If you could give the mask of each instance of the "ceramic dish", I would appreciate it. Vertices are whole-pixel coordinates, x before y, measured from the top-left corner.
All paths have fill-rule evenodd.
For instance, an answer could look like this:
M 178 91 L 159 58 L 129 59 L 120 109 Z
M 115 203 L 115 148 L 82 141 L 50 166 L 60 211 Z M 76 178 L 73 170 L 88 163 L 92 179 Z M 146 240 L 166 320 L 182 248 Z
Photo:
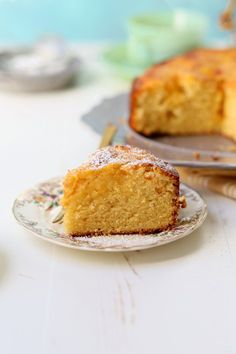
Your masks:
M 128 251 L 144 249 L 162 245 L 179 239 L 190 234 L 200 226 L 206 218 L 207 212 L 207 207 L 205 202 L 198 193 L 181 183 L 181 194 L 186 196 L 187 207 L 181 210 L 176 227 L 171 230 L 148 235 L 122 235 L 83 237 L 79 237 L 73 238 L 65 235 L 62 224 L 56 224 L 52 222 L 58 212 L 58 205 L 62 192 L 61 178 L 55 178 L 40 184 L 22 193 L 15 201 L 13 207 L 13 214 L 20 225 L 42 239 L 63 246 L 80 250 L 97 251 Z
M 207 168 L 221 170 L 236 171 L 236 145 L 232 141 L 221 136 L 213 135 L 209 136 L 205 135 L 201 136 L 183 136 L 179 137 L 163 136 L 159 136 L 152 138 L 145 137 L 137 133 L 129 127 L 128 121 L 129 103 L 129 93 L 124 93 L 104 100 L 82 117 L 82 120 L 89 125 L 97 132 L 101 134 L 108 122 L 112 122 L 120 128 L 116 137 L 115 142 L 126 143 L 143 148 L 152 152 L 160 157 L 176 166 L 182 166 L 196 168 Z M 124 117 L 123 121 L 119 117 Z
M 33 92 L 46 91 L 62 88 L 72 83 L 78 72 L 80 64 L 79 58 L 68 49 L 66 44 L 62 38 L 46 37 L 38 41 L 31 47 L 14 47 L 10 49 L 0 50 L 0 88 L 6 90 Z
M 150 66 L 155 63 L 162 61 L 196 47 L 202 46 L 204 34 L 207 26 L 207 18 L 202 14 L 179 9 L 172 11 L 161 11 L 133 16 L 128 22 L 128 52 L 129 58 L 133 60 L 133 62 L 142 63 Z
M 107 66 L 111 71 L 115 75 L 119 76 L 124 79 L 131 80 L 140 75 L 150 66 L 147 64 L 143 64 L 135 62 L 129 58 L 127 45 L 125 43 L 121 43 L 110 47 L 104 50 L 102 57 Z
M 207 18 L 203 15 L 196 12 L 192 12 L 181 10 L 165 12 L 160 11 L 156 13 L 143 14 L 130 18 L 127 23 L 128 35 L 128 39 L 126 43 L 118 44 L 111 46 L 104 51 L 103 58 L 105 62 L 114 74 L 130 80 L 138 76 L 151 65 L 192 49 L 203 45 L 203 39 L 207 24 Z

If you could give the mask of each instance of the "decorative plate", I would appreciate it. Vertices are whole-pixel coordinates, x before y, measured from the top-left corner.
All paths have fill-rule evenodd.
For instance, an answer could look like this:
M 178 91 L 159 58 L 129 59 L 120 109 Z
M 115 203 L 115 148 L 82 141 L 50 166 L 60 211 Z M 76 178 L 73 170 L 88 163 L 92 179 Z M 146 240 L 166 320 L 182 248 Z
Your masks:
M 84 237 L 79 237 L 73 238 L 65 234 L 62 224 L 57 224 L 52 222 L 60 209 L 59 205 L 59 201 L 62 194 L 62 187 L 61 178 L 55 178 L 37 185 L 21 194 L 15 201 L 13 207 L 13 213 L 18 223 L 35 235 L 47 241 L 63 246 L 80 250 L 99 251 L 128 251 L 144 249 L 162 245 L 179 239 L 188 235 L 201 226 L 205 219 L 207 214 L 207 207 L 205 202 L 199 194 L 182 183 L 180 189 L 182 195 L 186 196 L 187 207 L 180 211 L 179 219 L 176 227 L 171 230 L 153 234 L 145 235 L 121 235 Z
M 213 135 L 183 136 L 159 136 L 148 138 L 137 133 L 129 127 L 127 120 L 129 109 L 129 93 L 123 93 L 112 97 L 105 99 L 83 116 L 82 120 L 98 133 L 102 134 L 106 125 L 110 122 L 115 124 L 119 129 L 114 141 L 120 143 L 127 143 L 150 151 L 165 160 L 176 166 L 182 166 L 196 168 L 206 168 L 236 171 L 236 144 L 230 140 L 222 136 Z

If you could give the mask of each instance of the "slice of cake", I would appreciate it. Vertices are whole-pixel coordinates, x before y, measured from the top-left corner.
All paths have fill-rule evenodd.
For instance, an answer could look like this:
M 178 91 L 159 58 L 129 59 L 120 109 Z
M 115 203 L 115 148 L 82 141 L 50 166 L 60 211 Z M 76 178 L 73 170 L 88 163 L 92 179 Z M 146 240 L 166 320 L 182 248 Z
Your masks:
M 187 134 L 222 134 L 236 140 L 236 48 L 222 50 L 210 49 L 198 49 L 154 66 L 140 77 L 134 81 L 133 88 L 131 94 L 130 123 L 131 127 L 138 132 L 145 135 L 160 134 L 180 135 Z
M 135 233 L 144 234 L 165 230 L 172 227 L 176 224 L 179 207 L 179 177 L 177 171 L 171 166 L 153 155 L 135 147 L 117 145 L 107 147 L 96 151 L 85 164 L 74 170 L 68 172 L 64 180 L 64 194 L 61 203 L 65 210 L 64 221 L 65 231 L 72 236 L 87 235 L 131 234 Z

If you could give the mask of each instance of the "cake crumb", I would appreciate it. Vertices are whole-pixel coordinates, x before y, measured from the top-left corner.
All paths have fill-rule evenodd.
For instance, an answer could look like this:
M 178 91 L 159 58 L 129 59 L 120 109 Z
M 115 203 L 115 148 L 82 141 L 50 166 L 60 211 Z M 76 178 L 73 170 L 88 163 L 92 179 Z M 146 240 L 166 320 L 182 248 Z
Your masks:
M 218 161 L 220 159 L 219 156 L 215 155 L 212 155 L 211 157 L 213 161 Z
M 187 207 L 187 203 L 186 198 L 185 196 L 180 196 L 179 199 L 179 204 L 181 208 L 186 208 Z
M 200 152 L 196 152 L 198 151 L 194 152 L 193 151 L 193 155 L 196 160 L 198 160 L 202 157 L 201 156 Z

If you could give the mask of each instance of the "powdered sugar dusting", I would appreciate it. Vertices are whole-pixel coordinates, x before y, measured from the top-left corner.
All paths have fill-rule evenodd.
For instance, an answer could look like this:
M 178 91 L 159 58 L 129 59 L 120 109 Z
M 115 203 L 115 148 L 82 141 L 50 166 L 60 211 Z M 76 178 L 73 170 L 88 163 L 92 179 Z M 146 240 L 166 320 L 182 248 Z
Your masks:
M 126 145 L 116 145 L 114 146 L 109 146 L 98 150 L 90 156 L 88 161 L 81 166 L 82 169 L 87 168 L 98 169 L 103 167 L 109 164 L 120 164 L 132 167 L 133 166 L 142 166 L 142 165 L 158 167 L 167 173 L 178 177 L 178 172 L 173 166 L 166 162 L 160 159 L 154 155 L 146 151 L 139 148 Z

